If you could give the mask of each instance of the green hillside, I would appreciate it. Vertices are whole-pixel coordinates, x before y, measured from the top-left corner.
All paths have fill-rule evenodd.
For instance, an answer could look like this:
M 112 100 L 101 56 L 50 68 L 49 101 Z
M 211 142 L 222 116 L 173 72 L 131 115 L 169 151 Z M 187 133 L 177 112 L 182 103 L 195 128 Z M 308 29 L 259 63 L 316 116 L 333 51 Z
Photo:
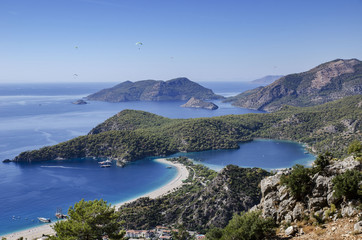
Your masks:
M 110 157 L 124 162 L 136 160 L 147 156 L 166 155 L 181 151 L 200 151 L 214 149 L 237 149 L 239 142 L 252 140 L 254 138 L 263 138 L 292 140 L 306 143 L 319 154 L 328 150 L 340 155 L 344 154 L 349 143 L 355 139 L 362 140 L 362 95 L 356 95 L 318 106 L 302 108 L 286 106 L 278 112 L 258 114 L 231 115 L 209 118 L 185 119 L 169 119 L 141 111 L 124 110 L 93 129 L 89 135 L 83 136 L 52 146 L 46 147 L 36 150 L 24 152 L 17 156 L 13 161 L 37 161 L 50 160 L 58 158 L 104 157 Z

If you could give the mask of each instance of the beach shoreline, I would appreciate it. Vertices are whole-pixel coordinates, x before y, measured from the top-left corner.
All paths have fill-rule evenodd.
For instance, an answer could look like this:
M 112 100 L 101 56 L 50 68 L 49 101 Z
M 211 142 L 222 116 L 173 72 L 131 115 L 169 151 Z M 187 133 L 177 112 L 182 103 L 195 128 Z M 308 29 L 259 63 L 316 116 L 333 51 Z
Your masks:
M 114 207 L 117 209 L 124 204 L 132 202 L 142 197 L 157 198 L 177 189 L 182 186 L 184 180 L 188 179 L 189 172 L 185 166 L 179 163 L 174 163 L 163 158 L 153 160 L 166 165 L 173 167 L 177 169 L 177 175 L 169 182 L 159 188 L 155 190 L 135 198 L 122 202 L 112 205 Z M 42 237 L 43 234 L 50 235 L 55 233 L 51 227 L 53 223 L 48 224 L 11 233 L 0 237 L 4 237 L 8 240 L 15 240 L 21 237 L 28 240 Z

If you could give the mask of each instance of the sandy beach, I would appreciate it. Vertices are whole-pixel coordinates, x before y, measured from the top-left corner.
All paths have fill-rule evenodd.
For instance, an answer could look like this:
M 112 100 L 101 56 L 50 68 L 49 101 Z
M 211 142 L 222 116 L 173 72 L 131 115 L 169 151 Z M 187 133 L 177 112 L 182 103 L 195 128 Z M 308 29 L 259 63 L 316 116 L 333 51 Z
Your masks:
M 156 198 L 168 193 L 168 192 L 173 191 L 180 187 L 183 183 L 183 180 L 187 179 L 189 173 L 188 172 L 187 168 L 183 165 L 179 163 L 173 163 L 162 158 L 163 159 L 156 159 L 155 161 L 171 166 L 176 168 L 178 172 L 175 178 L 173 179 L 165 185 L 151 192 L 130 200 L 114 205 L 117 209 L 122 205 L 133 201 L 141 197 Z M 28 240 L 40 238 L 44 234 L 48 235 L 50 234 L 54 234 L 53 228 L 52 230 L 51 226 L 53 224 L 48 224 L 33 228 L 32 228 L 2 236 L 0 237 L 4 237 L 8 240 L 15 240 L 21 237 Z

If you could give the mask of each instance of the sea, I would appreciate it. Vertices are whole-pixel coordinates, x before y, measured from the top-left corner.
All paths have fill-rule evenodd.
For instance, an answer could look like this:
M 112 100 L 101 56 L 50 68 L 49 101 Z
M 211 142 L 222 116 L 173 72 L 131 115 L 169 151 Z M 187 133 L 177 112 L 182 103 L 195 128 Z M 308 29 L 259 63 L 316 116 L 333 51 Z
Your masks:
M 100 168 L 98 162 L 105 159 L 95 159 L 91 158 L 27 163 L 0 163 L 0 236 L 13 232 L 41 225 L 37 218 L 44 217 L 56 220 L 54 215 L 57 210 L 67 213 L 69 207 L 82 199 L 88 200 L 103 199 L 112 204 L 120 203 L 141 196 L 166 184 L 177 175 L 175 168 L 167 168 L 167 165 L 154 161 L 157 155 L 133 162 L 122 168 L 116 167 L 114 163 L 111 168 Z M 170 118 L 190 118 L 209 117 L 233 114 L 264 113 L 261 111 L 239 108 L 220 101 L 212 101 L 220 107 L 216 110 L 184 108 L 179 107 L 186 101 L 158 102 L 131 102 L 113 103 L 90 101 L 85 105 L 76 105 L 72 103 L 102 89 L 114 86 L 118 83 L 103 82 L 99 83 L 64 83 L 0 84 L 0 160 L 11 159 L 22 152 L 56 144 L 86 134 L 93 128 L 115 114 L 125 109 L 143 110 Z M 241 144 L 239 149 L 231 150 L 215 150 L 200 152 L 178 153 L 171 156 L 186 156 L 217 171 L 229 164 L 233 164 L 244 167 L 258 167 L 268 169 L 288 168 L 296 164 L 308 165 L 316 158 L 307 152 L 302 144 L 288 141 L 259 139 Z M 237 82 L 199 82 L 204 86 L 223 96 L 233 96 L 243 91 L 257 87 L 249 83 Z

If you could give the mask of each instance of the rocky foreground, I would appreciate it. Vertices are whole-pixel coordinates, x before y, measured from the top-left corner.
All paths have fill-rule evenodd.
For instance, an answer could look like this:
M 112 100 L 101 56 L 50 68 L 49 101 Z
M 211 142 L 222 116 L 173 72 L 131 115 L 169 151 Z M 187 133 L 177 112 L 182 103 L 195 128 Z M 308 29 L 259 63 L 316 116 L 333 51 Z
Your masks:
M 262 210 L 262 217 L 268 217 L 273 218 L 279 225 L 281 223 L 280 236 L 301 236 L 310 231 L 311 239 L 344 239 L 342 238 L 327 238 L 327 234 L 322 238 L 315 238 L 314 234 L 321 235 L 327 232 L 325 229 L 328 225 L 331 230 L 330 237 L 335 232 L 345 225 L 341 223 L 348 220 L 349 228 L 341 233 L 356 236 L 362 234 L 362 223 L 361 219 L 362 215 L 360 207 L 361 199 L 340 200 L 335 197 L 333 187 L 332 179 L 338 175 L 344 174 L 347 170 L 354 170 L 361 171 L 362 167 L 361 162 L 354 159 L 355 158 L 351 156 L 341 161 L 334 161 L 322 171 L 318 172 L 312 177 L 311 188 L 308 194 L 299 200 L 292 196 L 290 192 L 286 186 L 280 184 L 282 175 L 290 175 L 291 169 L 279 171 L 274 175 L 266 178 L 261 181 L 261 188 L 262 198 L 260 203 L 251 210 Z M 301 240 L 307 238 L 297 238 Z

